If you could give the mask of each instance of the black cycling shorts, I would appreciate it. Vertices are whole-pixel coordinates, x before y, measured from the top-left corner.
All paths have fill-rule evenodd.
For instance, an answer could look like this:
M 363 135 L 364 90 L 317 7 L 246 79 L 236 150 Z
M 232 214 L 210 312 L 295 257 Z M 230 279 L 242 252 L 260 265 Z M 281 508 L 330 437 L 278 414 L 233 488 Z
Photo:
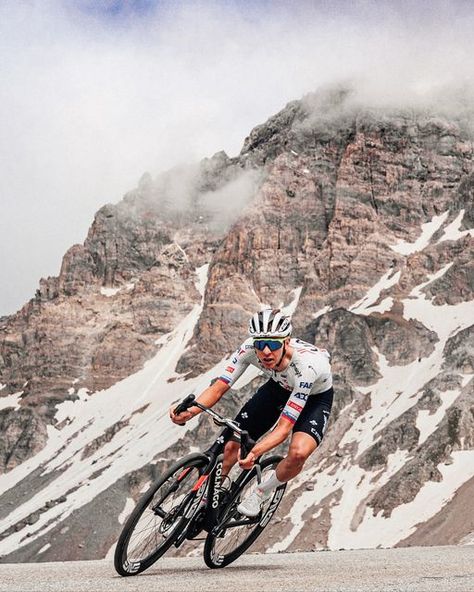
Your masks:
M 285 405 L 292 393 L 271 379 L 256 391 L 252 398 L 247 401 L 237 415 L 235 419 L 239 424 L 241 428 L 247 430 L 252 439 L 256 441 L 276 424 Z M 326 430 L 333 399 L 333 387 L 324 392 L 308 396 L 304 407 L 293 428 L 293 433 L 300 432 L 306 433 L 312 437 L 320 444 Z

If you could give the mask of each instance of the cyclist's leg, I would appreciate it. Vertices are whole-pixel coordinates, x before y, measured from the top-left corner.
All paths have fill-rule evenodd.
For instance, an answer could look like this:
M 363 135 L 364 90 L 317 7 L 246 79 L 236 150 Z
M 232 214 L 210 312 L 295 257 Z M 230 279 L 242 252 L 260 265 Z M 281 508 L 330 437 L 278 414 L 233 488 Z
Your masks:
M 306 460 L 317 447 L 317 443 L 314 438 L 303 432 L 293 433 L 290 443 L 288 454 L 284 459 L 280 461 L 275 470 L 270 473 L 255 489 L 249 496 L 245 497 L 238 507 L 239 512 L 248 517 L 254 517 L 258 515 L 266 499 L 271 496 L 273 491 L 277 488 L 283 485 L 300 473 Z
M 222 475 L 223 477 L 229 474 L 230 471 L 237 461 L 238 457 L 238 453 L 240 445 L 236 440 L 231 440 L 226 443 L 224 450 L 224 454 L 222 470 Z
M 324 393 L 309 397 L 302 412 L 295 424 L 287 455 L 258 487 L 246 498 L 241 503 L 238 507 L 239 512 L 250 517 L 258 515 L 261 507 L 274 490 L 290 480 L 300 473 L 307 459 L 314 451 L 322 440 L 330 413 L 333 393 L 332 388 Z
M 301 471 L 306 461 L 318 446 L 317 442 L 314 438 L 303 432 L 295 432 L 292 436 L 287 456 L 280 462 L 275 471 L 278 481 L 282 482 L 286 482 L 298 475 Z
M 327 427 L 330 414 L 333 396 L 332 388 L 323 393 L 310 396 L 307 401 L 304 408 L 293 429 L 293 433 L 287 455 L 279 464 L 276 470 L 276 477 L 281 482 L 286 482 L 293 478 L 300 473 L 308 457 L 314 452 L 321 442 Z
M 247 430 L 251 438 L 256 441 L 275 424 L 290 394 L 291 393 L 271 379 L 259 388 L 252 398 L 247 401 L 237 415 L 235 420 L 243 430 Z M 240 442 L 231 439 L 226 445 L 224 451 L 223 469 L 222 474 L 227 475 L 230 471 L 232 467 L 237 461 Z

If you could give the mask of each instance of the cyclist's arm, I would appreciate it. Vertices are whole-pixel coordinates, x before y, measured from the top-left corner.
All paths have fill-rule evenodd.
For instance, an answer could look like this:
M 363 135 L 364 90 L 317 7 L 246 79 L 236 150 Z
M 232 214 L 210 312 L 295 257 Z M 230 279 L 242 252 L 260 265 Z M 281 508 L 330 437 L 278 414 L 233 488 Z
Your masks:
M 228 384 L 220 380 L 217 380 L 202 392 L 196 400 L 200 403 L 208 407 L 211 407 L 217 403 L 220 399 L 230 388 Z M 173 422 L 179 424 L 183 424 L 202 412 L 198 407 L 191 407 L 186 411 L 178 415 L 174 413 L 175 404 L 170 408 L 169 413 L 170 417 Z
M 286 440 L 290 433 L 294 425 L 285 419 L 286 418 L 281 417 L 274 430 L 273 430 L 259 442 L 254 446 L 250 453 L 254 455 L 254 459 L 271 450 Z
M 291 432 L 295 423 L 301 412 L 306 402 L 312 383 L 305 382 L 306 388 L 302 388 L 303 381 L 299 387 L 292 392 L 283 410 L 275 429 L 254 446 L 250 453 L 254 455 L 254 459 L 284 442 Z
M 209 407 L 213 407 L 230 388 L 228 384 L 218 379 L 215 382 L 203 391 L 196 400 L 203 405 Z M 188 410 L 192 413 L 192 417 L 202 413 L 202 410 L 196 407 L 192 407 Z
M 220 399 L 231 387 L 243 373 L 249 365 L 253 350 L 252 340 L 248 340 L 241 345 L 225 363 L 225 366 L 218 377 L 213 384 L 204 390 L 197 399 L 198 402 L 209 407 L 215 405 Z M 193 417 L 202 412 L 198 407 L 192 407 L 187 411 L 177 416 L 173 412 L 175 405 L 168 412 L 173 423 L 182 424 L 188 421 Z
M 223 382 L 230 387 L 232 387 L 238 379 L 245 371 L 252 362 L 256 358 L 253 345 L 253 340 L 250 338 L 241 345 L 226 362 L 225 365 L 220 374 L 218 380 Z

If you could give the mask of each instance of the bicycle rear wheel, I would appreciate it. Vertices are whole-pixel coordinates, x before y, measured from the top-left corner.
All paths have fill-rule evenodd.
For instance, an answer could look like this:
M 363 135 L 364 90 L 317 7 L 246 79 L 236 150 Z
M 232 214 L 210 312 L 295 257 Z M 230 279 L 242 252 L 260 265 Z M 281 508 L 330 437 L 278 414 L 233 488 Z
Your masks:
M 218 524 L 207 536 L 204 548 L 204 561 L 209 568 L 223 568 L 234 561 L 251 546 L 267 525 L 278 507 L 286 488 L 286 483 L 275 490 L 273 494 L 265 503 L 259 515 L 255 518 L 248 518 L 242 515 L 237 511 L 237 507 L 241 500 L 249 494 L 257 484 L 257 472 L 253 470 L 250 479 L 237 489 L 232 495 L 223 512 Z M 263 460 L 260 464 L 263 476 L 270 471 L 275 469 L 282 457 L 273 456 Z
M 183 515 L 196 494 L 193 488 L 208 463 L 208 458 L 201 454 L 192 454 L 175 463 L 161 478 L 154 482 L 145 494 L 141 497 L 132 513 L 127 520 L 117 543 L 114 558 L 114 565 L 117 572 L 123 576 L 136 575 L 149 567 L 169 549 L 179 534 L 182 528 L 187 522 Z

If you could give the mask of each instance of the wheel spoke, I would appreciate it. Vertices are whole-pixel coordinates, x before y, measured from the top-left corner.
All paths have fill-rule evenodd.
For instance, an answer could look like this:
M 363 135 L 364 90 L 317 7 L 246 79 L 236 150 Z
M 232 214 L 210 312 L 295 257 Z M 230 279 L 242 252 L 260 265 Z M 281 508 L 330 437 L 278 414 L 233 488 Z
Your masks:
M 195 495 L 192 491 L 194 485 L 199 477 L 206 460 L 198 458 L 179 464 L 166 475 L 163 481 L 157 483 L 153 492 L 149 491 L 145 493 L 138 503 L 136 508 L 127 522 L 117 545 L 115 560 L 116 569 L 123 575 L 137 573 L 149 565 L 168 549 L 177 534 L 177 530 L 189 501 Z

